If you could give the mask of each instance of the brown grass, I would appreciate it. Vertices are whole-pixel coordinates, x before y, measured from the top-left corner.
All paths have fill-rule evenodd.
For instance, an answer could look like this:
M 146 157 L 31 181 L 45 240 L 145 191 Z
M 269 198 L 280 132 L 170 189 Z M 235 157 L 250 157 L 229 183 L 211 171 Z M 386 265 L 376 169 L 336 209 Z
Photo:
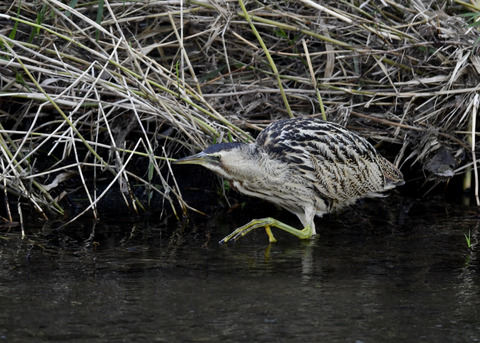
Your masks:
M 436 180 L 473 170 L 476 179 L 476 118 L 479 100 L 480 62 L 477 49 L 478 29 L 468 23 L 464 13 L 478 13 L 478 4 L 458 1 L 432 1 L 430 8 L 422 1 L 323 1 L 322 5 L 310 0 L 281 2 L 233 1 L 105 1 L 104 5 L 79 3 L 73 8 L 59 0 L 17 1 L 0 5 L 0 185 L 7 196 L 4 204 L 7 221 L 12 221 L 26 203 L 33 207 L 46 219 L 66 212 L 68 196 L 82 189 L 88 202 L 74 218 L 90 211 L 97 217 L 98 202 L 113 188 L 117 188 L 131 211 L 141 212 L 149 208 L 152 194 L 158 194 L 174 212 L 179 203 L 184 210 L 188 207 L 172 179 L 168 158 L 224 140 L 249 140 L 271 121 L 290 116 L 318 116 L 344 124 L 375 141 L 397 145 L 396 164 L 424 171 L 427 177 Z M 144 200 L 137 195 L 140 188 L 147 195 Z M 467 173 L 465 188 L 472 187 Z

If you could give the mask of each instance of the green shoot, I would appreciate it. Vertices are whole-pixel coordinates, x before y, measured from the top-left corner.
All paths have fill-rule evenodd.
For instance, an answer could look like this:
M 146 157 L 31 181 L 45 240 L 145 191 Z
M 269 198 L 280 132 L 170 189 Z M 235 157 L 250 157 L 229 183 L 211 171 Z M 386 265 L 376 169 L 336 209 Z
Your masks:
M 78 0 L 71 0 L 69 5 L 71 8 L 75 8 L 76 4 L 77 6 Z M 65 14 L 66 17 L 70 17 L 71 13 L 70 11 L 66 11 Z
M 464 234 L 467 244 L 467 246 L 470 250 L 472 246 L 471 237 L 471 233 L 469 229 L 468 235 L 466 234 Z
M 99 0 L 98 13 L 97 11 L 96 23 L 101 26 L 103 16 L 104 8 L 104 0 Z M 95 32 L 95 39 L 98 43 L 100 33 L 98 29 L 96 29 Z
M 45 14 L 47 10 L 47 6 L 45 3 L 40 10 L 37 15 L 36 22 L 37 26 L 32 27 L 32 31 L 28 39 L 29 44 L 30 43 L 34 40 L 35 36 L 39 34 L 40 30 L 40 25 L 42 24 L 45 17 Z

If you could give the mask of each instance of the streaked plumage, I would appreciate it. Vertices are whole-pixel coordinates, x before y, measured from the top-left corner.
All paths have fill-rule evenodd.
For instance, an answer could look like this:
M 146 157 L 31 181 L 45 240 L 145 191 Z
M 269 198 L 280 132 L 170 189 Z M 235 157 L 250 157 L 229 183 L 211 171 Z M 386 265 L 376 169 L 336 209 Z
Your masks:
M 377 153 L 374 147 L 365 139 L 339 125 L 316 119 L 298 119 L 277 120 L 258 135 L 256 143 L 224 143 L 211 146 L 200 153 L 180 160 L 176 163 L 203 165 L 228 180 L 234 189 L 244 194 L 261 198 L 277 204 L 297 215 L 305 228 L 300 231 L 272 218 L 256 219 L 238 229 L 220 242 L 224 242 L 233 237 L 237 239 L 255 228 L 266 227 L 271 242 L 275 240 L 270 231 L 270 226 L 275 226 L 302 238 L 309 238 L 316 233 L 314 219 L 315 215 L 319 216 L 351 204 L 360 198 L 380 196 L 382 192 L 403 184 L 403 175 L 394 165 Z

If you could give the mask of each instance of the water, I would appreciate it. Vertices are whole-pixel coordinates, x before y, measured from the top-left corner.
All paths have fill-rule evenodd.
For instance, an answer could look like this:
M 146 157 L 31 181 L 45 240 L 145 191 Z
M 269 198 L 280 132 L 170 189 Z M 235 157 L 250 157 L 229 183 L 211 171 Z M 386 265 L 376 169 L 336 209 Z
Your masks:
M 475 244 L 479 230 L 477 208 L 457 208 L 443 204 L 428 204 L 397 198 L 395 207 L 385 200 L 368 202 L 342 214 L 316 221 L 322 236 L 311 241 L 300 241 L 286 234 L 274 232 L 279 242 L 268 247 L 266 235 L 261 229 L 232 244 L 220 246 L 216 243 L 233 228 L 251 219 L 246 209 L 238 217 L 221 212 L 208 222 L 197 221 L 184 228 L 174 221 L 168 223 L 123 221 L 83 222 L 59 232 L 38 222 L 31 222 L 25 227 L 29 238 L 21 240 L 17 229 L 0 230 L 0 341 L 11 342 L 85 342 L 361 342 L 476 342 L 480 340 L 480 284 L 477 245 L 468 250 L 464 235 L 470 231 Z M 281 212 L 273 214 L 296 226 L 296 217 Z

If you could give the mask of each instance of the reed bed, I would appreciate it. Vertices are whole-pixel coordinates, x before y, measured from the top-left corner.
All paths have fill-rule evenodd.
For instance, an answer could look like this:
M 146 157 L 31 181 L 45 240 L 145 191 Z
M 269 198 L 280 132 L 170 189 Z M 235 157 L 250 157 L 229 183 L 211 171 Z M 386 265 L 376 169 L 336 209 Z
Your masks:
M 73 220 L 88 212 L 99 218 L 98 206 L 114 188 L 134 214 L 151 210 L 153 197 L 158 197 L 164 210 L 185 211 L 189 208 L 182 198 L 169 163 L 171 159 L 221 141 L 249 141 L 270 122 L 281 118 L 301 116 L 317 116 L 346 125 L 395 152 L 397 165 L 435 183 L 465 173 L 465 188 L 477 189 L 477 157 L 476 122 L 479 100 L 480 81 L 479 32 L 475 22 L 480 8 L 476 2 L 448 1 L 268 1 L 100 1 L 86 2 L 50 0 L 15 1 L 0 4 L 0 185 L 5 195 L 2 212 L 3 221 L 10 222 L 21 217 L 23 207 L 34 208 L 45 220 L 60 216 Z M 71 194 L 81 194 L 86 202 L 77 203 Z

